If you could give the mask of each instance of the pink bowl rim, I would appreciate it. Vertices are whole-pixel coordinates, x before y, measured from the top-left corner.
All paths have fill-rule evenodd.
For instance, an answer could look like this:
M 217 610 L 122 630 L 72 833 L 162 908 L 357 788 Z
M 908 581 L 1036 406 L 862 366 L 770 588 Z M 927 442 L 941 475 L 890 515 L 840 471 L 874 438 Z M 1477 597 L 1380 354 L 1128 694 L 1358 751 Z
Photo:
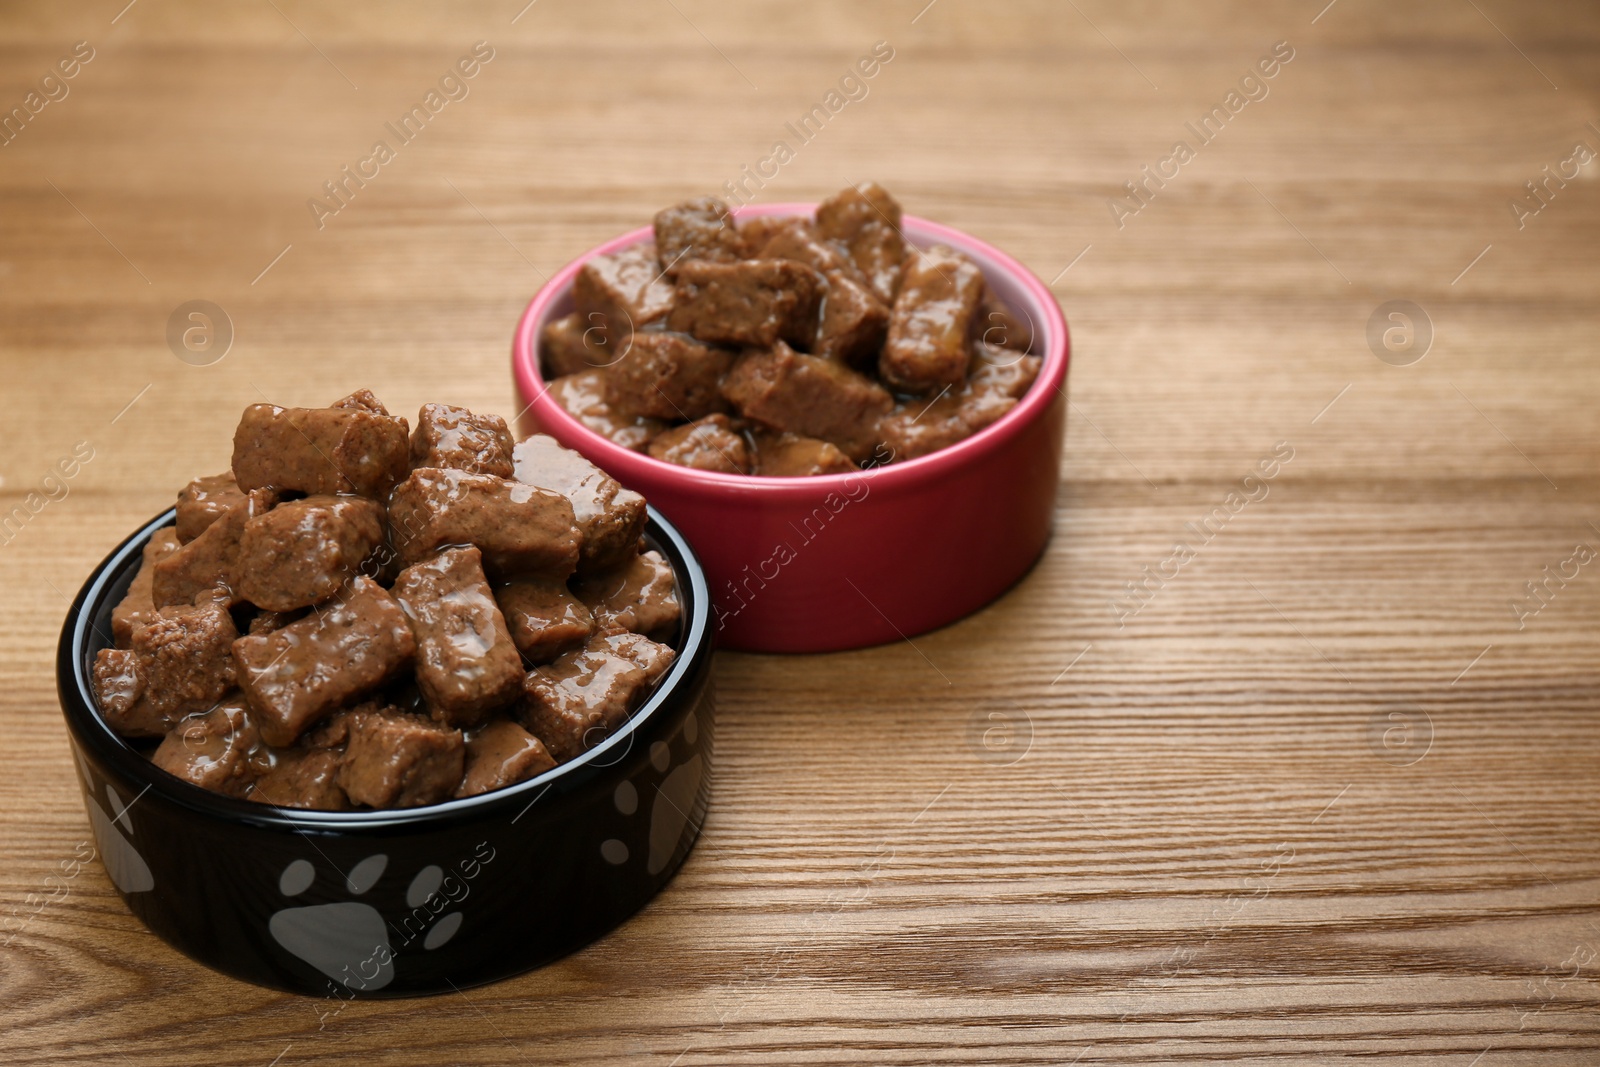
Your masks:
M 594 256 L 611 253 L 654 236 L 650 226 L 626 232 L 587 251 L 564 266 L 535 293 L 518 322 L 512 345 L 513 374 L 526 411 L 537 410 L 541 424 L 563 423 L 592 444 L 587 458 L 626 481 L 670 480 L 679 488 L 704 495 L 733 491 L 810 499 L 846 489 L 854 480 L 869 479 L 881 489 L 932 482 L 1016 437 L 1046 410 L 1062 387 L 1070 360 L 1070 339 L 1065 315 L 1047 286 L 1014 258 L 970 234 L 912 215 L 903 215 L 903 223 L 920 238 L 976 251 L 996 264 L 1042 308 L 1052 339 L 1043 352 L 1039 378 L 1014 408 L 990 426 L 953 445 L 921 457 L 846 473 L 789 478 L 709 472 L 670 463 L 618 445 L 583 425 L 550 396 L 534 355 L 534 332 L 550 305 L 566 294 L 582 265 Z M 791 202 L 734 207 L 735 218 L 772 215 L 785 216 L 815 213 L 815 203 Z

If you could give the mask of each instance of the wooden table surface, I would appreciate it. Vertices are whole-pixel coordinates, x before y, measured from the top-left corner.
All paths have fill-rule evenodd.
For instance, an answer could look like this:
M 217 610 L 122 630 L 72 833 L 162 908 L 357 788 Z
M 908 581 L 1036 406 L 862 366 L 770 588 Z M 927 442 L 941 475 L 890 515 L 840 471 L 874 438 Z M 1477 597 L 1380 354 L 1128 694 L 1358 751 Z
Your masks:
M 0 148 L 0 384 L 5 396 L 0 509 L 44 503 L 0 543 L 0 1057 L 9 1064 L 964 1063 L 1392 1062 L 1483 1066 L 1600 1063 L 1600 593 L 1596 354 L 1600 149 L 1600 10 L 1578 2 L 1311 0 L 980 5 L 972 0 L 806 5 L 501 0 L 454 6 L 74 0 L 0 9 L 0 107 L 48 99 Z M 597 944 L 539 972 L 456 996 L 344 1006 L 257 989 L 208 973 L 145 932 L 92 863 L 57 893 L 46 879 L 90 840 L 54 692 L 51 655 L 69 597 L 109 547 L 195 475 L 226 467 L 232 425 L 246 403 L 320 404 L 367 384 L 399 412 L 436 400 L 514 413 L 507 354 L 513 320 L 545 275 L 680 198 L 720 191 L 781 139 L 795 151 L 758 198 L 802 201 L 874 177 L 907 206 L 1010 250 L 1054 287 L 1074 330 L 1070 420 L 1053 543 L 1025 582 L 974 618 L 900 645 L 818 657 L 721 656 L 718 779 L 703 837 L 676 880 L 646 910 Z M 306 206 L 480 40 L 494 52 L 475 78 L 335 214 Z M 234 336 L 219 362 L 168 345 L 168 318 L 191 299 L 222 307 Z M 786 132 L 881 40 L 894 55 L 807 143 Z M 45 476 L 83 441 L 93 457 L 66 483 Z M 38 86 L 81 40 L 75 77 Z

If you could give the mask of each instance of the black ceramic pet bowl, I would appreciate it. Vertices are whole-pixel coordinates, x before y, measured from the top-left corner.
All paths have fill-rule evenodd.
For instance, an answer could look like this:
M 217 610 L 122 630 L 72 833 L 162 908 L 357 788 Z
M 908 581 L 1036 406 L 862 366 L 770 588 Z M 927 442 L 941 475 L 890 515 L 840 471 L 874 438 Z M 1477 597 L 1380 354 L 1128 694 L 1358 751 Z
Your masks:
M 713 748 L 712 641 L 706 580 L 686 541 L 651 508 L 646 538 L 673 566 L 683 607 L 674 664 L 651 696 L 621 729 L 586 754 L 505 790 L 420 808 L 361 812 L 303 812 L 235 799 L 188 784 L 158 769 L 100 720 L 88 682 L 95 653 L 110 644 L 110 613 L 133 579 L 145 541 L 175 518 L 170 510 L 127 539 L 93 573 L 71 607 L 58 648 L 58 688 L 89 818 L 104 868 L 132 912 L 163 940 L 206 966 L 259 985 L 320 997 L 403 996 L 448 992 L 527 971 L 594 940 L 642 907 L 676 873 L 697 837 L 707 809 Z

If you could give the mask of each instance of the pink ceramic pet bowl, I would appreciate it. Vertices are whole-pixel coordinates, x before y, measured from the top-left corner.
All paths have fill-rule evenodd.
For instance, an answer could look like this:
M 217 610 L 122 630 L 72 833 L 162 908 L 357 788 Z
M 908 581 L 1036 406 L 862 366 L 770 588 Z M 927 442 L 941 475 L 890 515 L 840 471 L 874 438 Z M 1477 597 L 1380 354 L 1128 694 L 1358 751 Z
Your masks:
M 519 321 L 513 344 L 513 372 L 523 402 L 522 431 L 548 433 L 644 495 L 683 532 L 704 564 L 714 601 L 717 638 L 725 648 L 768 652 L 816 652 L 856 648 L 907 638 L 955 621 L 995 600 L 1020 578 L 1040 555 L 1050 535 L 1067 406 L 1065 384 L 1071 350 L 1065 318 L 1046 286 L 1011 257 L 964 233 L 907 214 L 901 228 L 914 245 L 944 244 L 971 256 L 1005 304 L 1033 323 L 1033 353 L 1044 357 L 1038 380 L 1017 406 L 994 424 L 962 442 L 927 456 L 849 474 L 782 478 L 712 473 L 667 463 L 620 446 L 584 427 L 548 395 L 540 367 L 537 338 L 544 323 L 572 312 L 571 285 L 585 260 L 653 237 L 648 226 L 612 239 L 567 265 L 536 293 Z M 783 204 L 739 208 L 737 215 L 811 215 L 815 205 Z

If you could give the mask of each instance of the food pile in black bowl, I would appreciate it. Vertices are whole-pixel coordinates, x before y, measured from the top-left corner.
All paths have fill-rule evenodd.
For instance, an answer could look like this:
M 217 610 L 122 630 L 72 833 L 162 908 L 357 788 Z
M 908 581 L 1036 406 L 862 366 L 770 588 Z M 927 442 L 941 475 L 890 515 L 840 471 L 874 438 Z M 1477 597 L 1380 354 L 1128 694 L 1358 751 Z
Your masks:
M 99 650 L 93 662 L 93 692 L 106 723 L 127 739 L 161 739 L 150 756 L 157 767 L 203 788 L 276 806 L 332 811 L 413 807 L 489 792 L 529 779 L 588 750 L 628 718 L 674 661 L 680 606 L 671 565 L 642 544 L 647 504 L 576 453 L 539 434 L 515 445 L 504 419 L 442 404 L 424 405 L 414 432 L 365 389 L 324 408 L 249 407 L 237 428 L 231 472 L 197 479 L 179 493 L 176 525 L 155 534 L 144 547 L 142 567 L 112 614 L 113 647 Z

